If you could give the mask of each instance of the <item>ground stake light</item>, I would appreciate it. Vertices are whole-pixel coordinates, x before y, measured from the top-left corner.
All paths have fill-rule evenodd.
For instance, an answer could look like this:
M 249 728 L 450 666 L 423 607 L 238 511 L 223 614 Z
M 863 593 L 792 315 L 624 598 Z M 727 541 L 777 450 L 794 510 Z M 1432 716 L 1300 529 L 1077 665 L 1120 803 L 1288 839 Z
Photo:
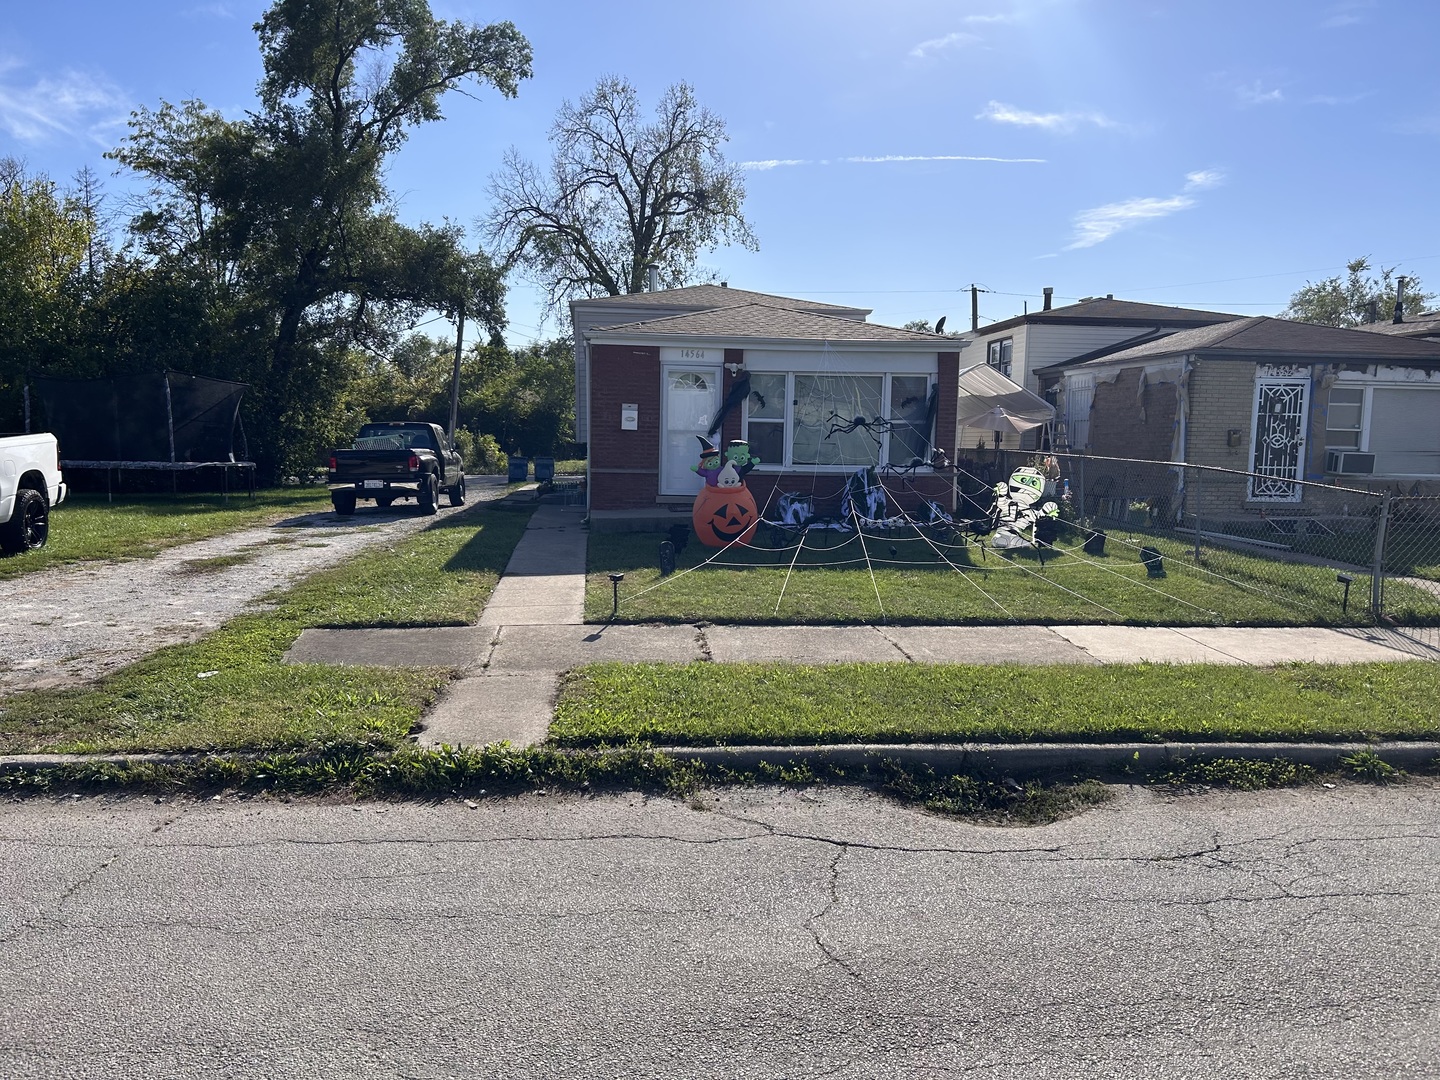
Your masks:
M 613 593 L 612 622 L 618 615 L 618 588 L 619 584 L 624 578 L 624 573 L 612 573 L 608 575 L 609 579 L 612 584 Z

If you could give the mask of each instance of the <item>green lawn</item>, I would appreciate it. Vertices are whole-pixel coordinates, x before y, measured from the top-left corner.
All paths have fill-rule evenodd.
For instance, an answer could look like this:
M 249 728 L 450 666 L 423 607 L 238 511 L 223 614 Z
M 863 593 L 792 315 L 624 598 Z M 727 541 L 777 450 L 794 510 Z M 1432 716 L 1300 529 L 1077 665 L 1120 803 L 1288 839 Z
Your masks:
M 526 526 L 528 513 L 475 509 L 443 519 L 393 547 L 379 546 L 272 596 L 274 610 L 238 618 L 194 644 L 167 648 L 90 688 L 30 692 L 0 699 L 0 752 L 88 752 L 198 749 L 290 750 L 352 744 L 389 748 L 400 744 L 450 673 L 443 669 L 385 669 L 281 664 L 282 655 L 306 627 L 462 625 L 475 621 Z
M 102 495 L 72 495 L 52 510 L 49 541 L 44 548 L 19 556 L 0 556 L 0 581 L 61 564 L 81 561 L 148 557 L 173 546 L 330 507 L 327 487 L 308 486 L 260 490 L 253 499 L 241 493 L 224 500 L 219 495 L 125 496 L 109 501 Z
M 888 622 L 925 624 L 1100 623 L 1155 625 L 1368 625 L 1369 577 L 1354 574 L 1348 615 L 1341 615 L 1341 591 L 1333 569 L 1278 561 L 1235 551 L 1207 549 L 1197 567 L 1190 544 L 1168 535 L 1112 534 L 1103 557 L 1086 556 L 1077 539 L 1063 540 L 1042 564 L 1035 552 L 1001 553 L 959 543 L 933 545 L 913 535 L 860 541 L 846 534 L 812 535 L 810 544 L 829 544 L 817 550 L 807 546 L 790 572 L 794 548 L 731 548 L 710 565 L 693 569 L 716 553 L 691 540 L 677 561 L 681 571 L 662 579 L 658 571 L 659 533 L 593 534 L 590 539 L 586 615 L 591 622 L 608 620 L 613 606 L 609 573 L 625 573 L 620 592 L 619 622 L 648 621 L 807 624 Z M 1440 602 L 1393 581 L 1385 590 L 1390 610 L 1410 622 L 1440 618 Z M 1161 551 L 1166 577 L 1151 579 L 1138 551 L 1145 543 Z M 763 529 L 756 543 L 768 541 Z
M 660 745 L 756 745 L 994 741 L 1014 742 L 1173 740 L 1337 741 L 1379 739 L 1428 739 L 1440 736 L 1440 664 L 1417 662 L 1353 665 L 1296 664 L 1267 669 L 1217 665 L 993 666 L 857 664 L 811 667 L 768 664 L 593 665 L 567 675 L 549 737 L 554 744 L 577 747 L 638 742 Z

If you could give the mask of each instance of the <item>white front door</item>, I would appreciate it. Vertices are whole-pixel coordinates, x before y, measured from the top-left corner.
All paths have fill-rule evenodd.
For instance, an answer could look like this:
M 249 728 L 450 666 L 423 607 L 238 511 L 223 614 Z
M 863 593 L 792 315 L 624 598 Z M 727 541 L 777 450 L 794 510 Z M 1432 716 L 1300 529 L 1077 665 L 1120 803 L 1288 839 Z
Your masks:
M 721 405 L 720 388 L 720 369 L 668 365 L 663 368 L 662 424 L 663 428 L 661 452 L 660 491 L 661 495 L 694 495 L 704 482 L 691 467 L 698 463 L 701 445 L 696 437 L 705 435 Z

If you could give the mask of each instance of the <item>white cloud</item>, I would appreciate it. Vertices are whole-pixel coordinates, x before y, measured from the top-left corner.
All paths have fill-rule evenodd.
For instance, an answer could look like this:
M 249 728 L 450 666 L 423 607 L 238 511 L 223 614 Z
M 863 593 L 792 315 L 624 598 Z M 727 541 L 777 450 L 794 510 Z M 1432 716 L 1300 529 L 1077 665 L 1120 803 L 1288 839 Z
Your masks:
M 1323 29 L 1337 29 L 1365 22 L 1367 12 L 1376 6 L 1374 0 L 1342 0 L 1342 2 L 1333 4 L 1327 9 L 1328 14 L 1318 25 Z
M 26 86 L 5 77 L 22 69 L 15 60 L 0 61 L 0 128 L 22 142 L 39 142 L 56 135 L 94 134 L 98 129 L 111 127 L 127 114 L 129 105 L 117 87 L 104 77 L 68 69 L 56 77 L 43 77 Z
M 1235 88 L 1235 95 L 1241 106 L 1255 106 L 1280 102 L 1284 100 L 1283 91 L 1278 87 L 1266 90 L 1261 82 L 1257 80 L 1249 85 L 1240 85 Z
M 765 171 L 782 167 L 813 165 L 827 166 L 833 163 L 878 164 L 887 163 L 934 162 L 963 162 L 1045 164 L 1047 159 L 1035 158 L 1012 158 L 976 155 L 879 155 L 873 156 L 857 155 L 828 159 L 769 159 L 738 162 L 739 168 L 751 171 Z
M 958 155 L 885 155 L 883 156 L 858 156 L 842 158 L 842 161 L 856 163 L 872 163 L 934 161 L 959 161 L 1013 163 L 1044 163 L 1046 159 L 1032 158 L 1009 158 L 986 156 Z
M 1038 113 L 1025 110 L 992 99 L 975 118 L 1024 127 L 1034 127 L 1057 133 L 1069 133 L 1081 126 L 1092 125 L 1101 128 L 1119 128 L 1120 124 L 1101 113 L 1090 111 L 1069 111 L 1061 113 Z
M 1092 247 L 1123 231 L 1145 222 L 1163 218 L 1198 205 L 1192 193 L 1210 189 L 1224 182 L 1224 172 L 1212 169 L 1192 172 L 1186 175 L 1186 182 L 1181 192 L 1168 197 L 1137 197 L 1083 211 L 1076 215 L 1074 222 L 1074 239 L 1063 250 L 1067 251 Z
M 1015 22 L 1015 16 L 1007 14 L 972 14 L 964 17 L 962 21 L 968 24 L 998 24 Z
M 910 56 L 922 59 L 935 54 L 977 43 L 982 39 L 977 35 L 965 32 L 953 32 L 942 37 L 926 40 L 916 45 L 910 52 Z
M 780 167 L 793 166 L 809 164 L 810 162 L 804 159 L 766 159 L 768 160 L 747 161 L 738 163 L 740 168 L 753 171 L 766 171 Z

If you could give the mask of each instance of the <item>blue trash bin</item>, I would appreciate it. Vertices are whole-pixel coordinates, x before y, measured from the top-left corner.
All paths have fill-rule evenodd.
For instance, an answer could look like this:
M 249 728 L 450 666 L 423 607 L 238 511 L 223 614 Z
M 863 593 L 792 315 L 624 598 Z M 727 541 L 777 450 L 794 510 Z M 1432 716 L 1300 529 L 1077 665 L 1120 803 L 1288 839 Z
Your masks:
M 537 481 L 544 482 L 553 480 L 555 473 L 555 459 L 551 457 L 535 457 L 534 462 L 534 476 Z
M 527 478 L 529 463 L 528 458 L 516 456 L 510 456 L 508 467 L 508 483 L 524 482 Z

